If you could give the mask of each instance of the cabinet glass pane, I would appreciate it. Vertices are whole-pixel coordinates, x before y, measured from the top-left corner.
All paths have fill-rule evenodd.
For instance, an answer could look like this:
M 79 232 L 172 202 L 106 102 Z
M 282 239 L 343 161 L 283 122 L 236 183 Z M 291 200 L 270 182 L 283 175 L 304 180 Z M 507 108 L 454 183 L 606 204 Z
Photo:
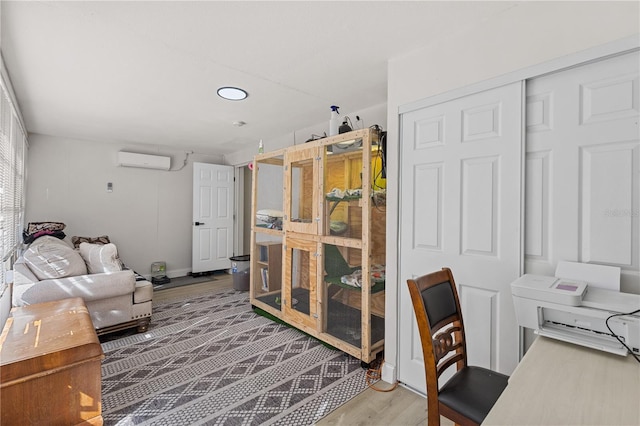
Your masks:
M 358 347 L 362 346 L 362 287 L 370 281 L 363 279 L 361 261 L 362 255 L 361 250 L 348 247 L 342 247 L 330 244 L 324 244 L 324 274 L 323 293 L 328 301 L 325 305 L 327 309 L 323 331 L 353 346 Z M 376 315 L 371 315 L 371 341 L 377 341 L 382 339 L 384 335 L 384 319 Z M 381 313 L 384 314 L 384 279 L 375 279 L 372 291 L 382 294 L 382 306 Z M 350 262 L 349 259 L 359 259 L 355 262 Z
M 310 275 L 311 255 L 309 251 L 302 249 L 294 248 L 292 250 L 291 275 L 291 280 L 290 284 L 291 288 L 291 308 L 306 315 L 310 315 L 310 307 L 311 299 L 310 294 L 312 278 Z
M 351 208 L 361 206 L 362 192 L 362 138 L 346 142 L 325 146 L 326 153 L 323 177 L 325 190 L 324 199 L 325 228 L 323 234 L 350 238 L 361 239 L 362 212 Z
M 291 163 L 291 194 L 289 194 L 291 202 L 291 222 L 312 223 L 314 219 L 313 216 L 313 160 L 310 159 Z
M 283 157 L 282 155 L 256 161 L 254 176 L 256 180 L 256 227 L 282 230 L 283 206 L 283 182 L 284 178 L 283 169 Z

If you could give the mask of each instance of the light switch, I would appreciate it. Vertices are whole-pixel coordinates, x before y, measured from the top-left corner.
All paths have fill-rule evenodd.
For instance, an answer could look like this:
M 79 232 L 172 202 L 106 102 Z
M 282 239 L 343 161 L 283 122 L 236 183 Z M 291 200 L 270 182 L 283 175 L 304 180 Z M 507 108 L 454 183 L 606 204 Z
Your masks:
M 107 192 L 113 192 L 113 186 L 112 182 L 108 182 L 107 185 Z

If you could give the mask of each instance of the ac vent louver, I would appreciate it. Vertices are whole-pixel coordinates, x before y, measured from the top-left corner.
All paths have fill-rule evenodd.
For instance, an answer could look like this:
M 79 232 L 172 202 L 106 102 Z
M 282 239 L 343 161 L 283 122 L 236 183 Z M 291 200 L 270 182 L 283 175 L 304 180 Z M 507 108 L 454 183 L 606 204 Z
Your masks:
M 147 168 L 149 169 L 169 170 L 171 161 L 170 157 L 155 155 L 144 154 L 121 151 L 117 153 L 117 165 L 124 167 Z

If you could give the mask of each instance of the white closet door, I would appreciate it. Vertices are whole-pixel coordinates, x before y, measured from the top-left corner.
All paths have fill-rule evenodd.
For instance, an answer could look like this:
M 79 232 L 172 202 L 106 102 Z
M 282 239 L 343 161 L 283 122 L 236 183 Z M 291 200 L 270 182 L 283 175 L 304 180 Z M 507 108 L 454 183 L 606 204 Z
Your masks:
M 518 362 L 518 331 L 509 284 L 520 276 L 522 267 L 521 228 L 523 141 L 523 83 L 515 83 L 401 115 L 401 153 L 400 248 L 399 381 L 425 393 L 424 368 L 417 327 L 405 280 L 434 271 L 446 266 L 451 268 L 457 283 L 465 322 L 470 363 L 510 374 Z
M 553 275 L 558 261 L 565 260 L 617 266 L 622 268 L 621 290 L 640 292 L 639 263 L 640 144 L 639 137 L 639 80 L 640 54 L 636 52 L 533 79 L 527 83 L 526 145 L 525 272 Z

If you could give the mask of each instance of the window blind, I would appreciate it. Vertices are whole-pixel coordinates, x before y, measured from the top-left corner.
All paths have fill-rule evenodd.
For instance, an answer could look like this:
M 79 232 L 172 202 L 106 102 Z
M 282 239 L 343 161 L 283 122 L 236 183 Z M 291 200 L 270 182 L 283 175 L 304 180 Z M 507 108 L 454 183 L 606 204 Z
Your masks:
M 6 271 L 12 267 L 13 260 L 17 252 L 17 248 L 21 240 L 21 234 L 23 225 L 24 207 L 24 186 L 26 151 L 26 137 L 19 121 L 16 109 L 11 101 L 5 84 L 1 84 L 0 98 L 0 261 L 0 294 L 6 286 Z

